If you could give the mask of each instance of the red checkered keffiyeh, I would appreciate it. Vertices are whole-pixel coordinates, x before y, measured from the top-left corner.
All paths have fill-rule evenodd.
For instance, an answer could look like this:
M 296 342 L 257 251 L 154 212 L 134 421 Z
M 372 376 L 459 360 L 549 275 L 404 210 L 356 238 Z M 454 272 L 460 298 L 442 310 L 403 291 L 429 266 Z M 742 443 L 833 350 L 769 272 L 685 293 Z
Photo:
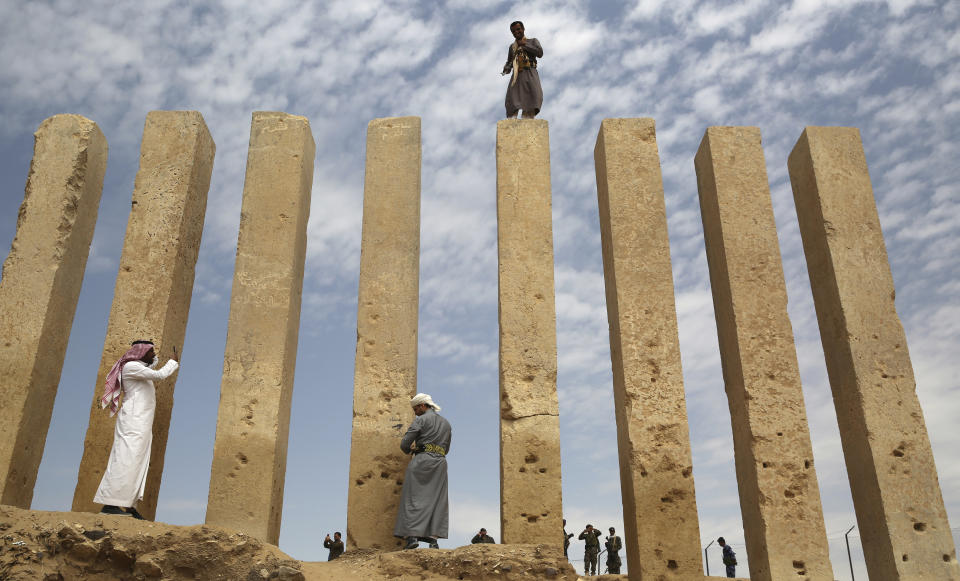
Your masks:
M 105 408 L 110 407 L 110 416 L 113 417 L 119 410 L 120 406 L 119 402 L 122 390 L 121 372 L 124 365 L 129 362 L 142 359 L 147 352 L 155 346 L 150 343 L 140 343 L 132 346 L 113 366 L 107 376 L 105 383 L 105 391 L 101 401 L 101 408 Z

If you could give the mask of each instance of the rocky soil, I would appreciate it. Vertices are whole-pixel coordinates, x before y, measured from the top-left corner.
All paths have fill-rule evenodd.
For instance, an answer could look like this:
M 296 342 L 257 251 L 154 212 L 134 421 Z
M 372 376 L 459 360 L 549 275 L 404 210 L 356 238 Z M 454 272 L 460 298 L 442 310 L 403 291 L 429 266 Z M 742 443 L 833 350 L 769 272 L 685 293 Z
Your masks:
M 362 581 L 399 580 L 439 581 L 454 580 L 521 580 L 544 579 L 560 581 L 573 581 L 579 578 L 559 548 L 534 545 L 473 545 L 452 549 L 403 551 L 387 553 L 370 550 L 349 551 L 336 561 L 315 563 L 297 561 L 273 546 L 235 531 L 218 527 L 202 525 L 183 527 L 113 516 L 85 513 L 30 511 L 0 505 L 0 581 L 65 581 L 150 580 L 309 581 L 358 580 Z

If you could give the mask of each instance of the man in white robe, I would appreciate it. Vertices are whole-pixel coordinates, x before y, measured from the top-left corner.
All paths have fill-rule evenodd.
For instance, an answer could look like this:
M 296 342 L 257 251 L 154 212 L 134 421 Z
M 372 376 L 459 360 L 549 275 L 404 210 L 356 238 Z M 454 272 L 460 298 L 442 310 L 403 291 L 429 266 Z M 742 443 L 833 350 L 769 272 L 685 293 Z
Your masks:
M 156 405 L 154 380 L 162 380 L 173 374 L 179 366 L 175 348 L 174 357 L 158 370 L 150 367 L 157 361 L 153 343 L 148 341 L 136 341 L 113 367 L 107 377 L 104 396 L 101 400 L 102 407 L 110 407 L 111 415 L 117 414 L 114 440 L 106 470 L 93 501 L 105 505 L 100 513 L 143 518 L 133 505 L 143 498 L 152 445 L 152 427 Z M 118 403 L 123 393 L 122 406 Z

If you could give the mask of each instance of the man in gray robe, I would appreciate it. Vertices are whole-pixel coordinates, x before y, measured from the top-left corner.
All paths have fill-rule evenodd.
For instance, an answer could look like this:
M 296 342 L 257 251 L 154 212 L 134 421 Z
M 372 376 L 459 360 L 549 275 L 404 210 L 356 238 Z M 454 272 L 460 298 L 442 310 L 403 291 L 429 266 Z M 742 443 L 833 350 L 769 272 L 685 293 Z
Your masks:
M 406 469 L 400 502 L 393 535 L 405 539 L 405 549 L 416 549 L 421 541 L 429 543 L 430 548 L 440 548 L 436 539 L 448 537 L 448 481 L 446 455 L 449 451 L 451 439 L 451 427 L 448 421 L 436 413 L 440 410 L 429 395 L 420 393 L 410 401 L 416 417 L 403 437 L 400 446 L 403 452 L 414 454 Z
M 537 70 L 537 58 L 542 58 L 543 50 L 537 38 L 525 38 L 524 33 L 524 27 L 521 21 L 516 21 L 510 24 L 510 29 L 515 39 L 508 49 L 508 57 L 502 71 L 503 75 L 511 74 L 511 79 L 507 89 L 505 101 L 506 113 L 507 118 L 516 118 L 519 110 L 523 111 L 522 117 L 533 119 L 540 111 L 543 98 L 541 85 Z

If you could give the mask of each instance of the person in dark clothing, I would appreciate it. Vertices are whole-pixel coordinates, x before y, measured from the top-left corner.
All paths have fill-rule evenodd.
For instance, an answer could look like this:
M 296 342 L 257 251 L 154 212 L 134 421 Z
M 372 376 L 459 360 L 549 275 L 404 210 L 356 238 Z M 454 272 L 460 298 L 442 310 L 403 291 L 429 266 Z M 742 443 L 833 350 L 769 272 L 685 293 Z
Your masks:
M 570 538 L 574 537 L 573 533 L 567 533 L 565 529 L 566 521 L 567 520 L 563 519 L 563 531 L 564 541 L 563 539 L 564 554 L 565 558 L 568 558 L 568 550 L 570 543 Z
M 584 573 L 587 575 L 597 575 L 597 564 L 600 547 L 599 537 L 601 533 L 598 529 L 594 529 L 591 524 L 587 524 L 584 531 L 581 532 L 578 539 L 585 541 L 584 566 Z
M 324 548 L 329 549 L 328 561 L 332 561 L 344 553 L 344 544 L 341 539 L 341 532 L 335 532 L 333 540 L 328 533 L 326 536 L 323 544 Z
M 619 552 L 622 548 L 622 542 L 619 536 L 615 535 L 615 527 L 609 527 L 609 535 L 606 540 L 605 545 L 608 555 L 606 560 L 607 572 L 611 574 L 619 574 L 622 563 Z
M 717 543 L 723 548 L 722 559 L 726 569 L 726 574 L 727 578 L 735 578 L 735 568 L 737 564 L 736 555 L 732 548 L 726 544 L 724 537 L 719 537 Z
M 481 528 L 478 534 L 474 536 L 470 543 L 475 544 L 486 543 L 495 544 L 493 537 L 489 536 L 485 528 Z

